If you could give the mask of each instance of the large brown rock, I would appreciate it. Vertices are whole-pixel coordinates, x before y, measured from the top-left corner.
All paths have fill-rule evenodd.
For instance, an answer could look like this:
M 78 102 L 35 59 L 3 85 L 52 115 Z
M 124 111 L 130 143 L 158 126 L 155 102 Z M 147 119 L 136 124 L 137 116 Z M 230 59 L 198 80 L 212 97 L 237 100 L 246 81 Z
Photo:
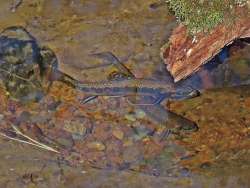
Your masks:
M 248 13 L 246 12 L 245 16 L 238 17 L 233 24 L 228 25 L 222 24 L 219 25 L 213 30 L 209 33 L 200 33 L 194 36 L 191 36 L 188 34 L 186 26 L 181 24 L 174 29 L 168 43 L 162 47 L 161 51 L 161 55 L 163 59 L 167 66 L 167 70 L 171 73 L 174 78 L 175 82 L 176 82 L 184 78 L 197 71 L 202 64 L 204 64 L 218 53 L 224 46 L 232 43 L 235 39 L 239 38 L 243 38 L 250 37 L 250 18 Z

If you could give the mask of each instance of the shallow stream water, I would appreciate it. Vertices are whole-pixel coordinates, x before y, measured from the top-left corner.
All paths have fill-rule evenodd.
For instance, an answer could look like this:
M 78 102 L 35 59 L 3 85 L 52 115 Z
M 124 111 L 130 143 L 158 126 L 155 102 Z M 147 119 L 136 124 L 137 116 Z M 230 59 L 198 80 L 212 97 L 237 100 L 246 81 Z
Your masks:
M 230 88 L 209 89 L 202 92 L 201 96 L 192 99 L 177 101 L 164 101 L 161 106 L 197 123 L 199 131 L 173 131 L 169 134 L 163 125 L 149 117 L 142 108 L 129 104 L 125 97 L 99 97 L 82 106 L 78 100 L 87 96 L 83 93 L 71 88 L 65 84 L 55 81 L 45 97 L 38 103 L 33 102 L 24 104 L 11 98 L 2 86 L 0 90 L 0 127 L 11 136 L 17 136 L 10 131 L 10 125 L 15 124 L 27 135 L 60 151 L 60 154 L 40 149 L 33 146 L 20 143 L 4 138 L 0 139 L 1 148 L 0 157 L 0 187 L 198 187 L 250 187 L 250 86 L 241 86 Z M 99 52 L 111 52 L 138 78 L 151 78 L 171 80 L 160 57 L 160 48 L 167 42 L 172 30 L 177 24 L 173 16 L 168 10 L 166 5 L 154 0 L 99 0 L 40 0 L 28 1 L 11 0 L 0 2 L 0 30 L 12 26 L 23 26 L 34 36 L 40 45 L 48 47 L 53 50 L 57 57 L 60 71 L 64 72 L 76 79 L 82 81 L 104 81 L 116 68 L 108 61 L 103 61 L 90 55 Z M 228 49 L 229 57 L 225 59 L 232 69 L 236 84 L 239 80 L 250 80 L 250 45 L 236 45 Z M 180 83 L 181 86 L 185 82 L 199 88 L 213 88 L 214 81 L 209 77 L 210 65 L 193 77 Z M 221 67 L 216 73 L 216 81 L 231 79 L 232 72 L 225 73 Z

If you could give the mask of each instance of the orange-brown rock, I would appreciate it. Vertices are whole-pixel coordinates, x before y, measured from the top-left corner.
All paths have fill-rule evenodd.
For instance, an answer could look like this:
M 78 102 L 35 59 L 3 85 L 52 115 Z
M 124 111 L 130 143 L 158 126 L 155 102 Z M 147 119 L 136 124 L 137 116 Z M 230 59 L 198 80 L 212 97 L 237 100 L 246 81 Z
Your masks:
M 174 29 L 168 43 L 162 47 L 161 54 L 162 57 L 167 66 L 167 70 L 171 73 L 174 78 L 175 82 L 176 82 L 184 78 L 197 71 L 202 64 L 204 64 L 218 53 L 224 46 L 232 43 L 235 39 L 239 38 L 243 38 L 250 37 L 250 17 L 248 16 L 237 18 L 234 24 L 227 25 L 221 24 L 209 33 L 199 33 L 192 37 L 188 34 L 187 29 L 185 26 L 181 24 Z

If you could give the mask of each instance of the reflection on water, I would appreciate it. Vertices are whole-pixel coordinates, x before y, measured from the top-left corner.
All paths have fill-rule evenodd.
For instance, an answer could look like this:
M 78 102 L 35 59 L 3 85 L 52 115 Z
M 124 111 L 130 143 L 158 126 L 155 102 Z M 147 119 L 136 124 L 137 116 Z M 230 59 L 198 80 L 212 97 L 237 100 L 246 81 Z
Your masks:
M 230 183 L 240 187 L 245 187 L 249 184 L 246 177 L 249 172 L 249 136 L 250 92 L 248 86 L 225 89 L 226 86 L 249 84 L 250 64 L 249 47 L 241 42 L 224 49 L 220 54 L 193 76 L 175 85 L 166 71 L 160 65 L 159 49 L 166 41 L 175 22 L 171 21 L 165 5 L 151 0 L 125 1 L 49 1 L 38 0 L 34 1 L 24 1 L 13 11 L 9 11 L 12 4 L 1 1 L 0 25 L 2 29 L 15 25 L 22 25 L 37 39 L 37 43 L 32 40 L 24 44 L 35 44 L 35 48 L 40 48 L 42 57 L 47 62 L 53 62 L 56 58 L 50 54 L 57 55 L 60 70 L 84 83 L 112 80 L 110 86 L 118 85 L 105 91 L 116 93 L 120 97 L 109 97 L 105 96 L 90 98 L 81 105 L 80 100 L 90 96 L 57 80 L 51 85 L 37 75 L 36 59 L 34 48 L 16 48 L 20 57 L 15 59 L 15 53 L 8 53 L 8 59 L 2 50 L 1 62 L 12 62 L 11 67 L 23 76 L 24 70 L 30 73 L 26 79 L 38 79 L 40 83 L 50 87 L 48 93 L 37 103 L 22 104 L 18 101 L 10 99 L 4 88 L 0 88 L 0 131 L 14 138 L 20 138 L 11 128 L 12 123 L 26 135 L 40 142 L 60 150 L 64 163 L 52 156 L 51 165 L 46 164 L 48 153 L 43 151 L 35 156 L 35 152 L 28 146 L 23 147 L 32 158 L 41 157 L 42 164 L 29 161 L 22 164 L 20 155 L 25 155 L 24 151 L 14 147 L 20 147 L 20 143 L 1 141 L 3 148 L 1 155 L 14 163 L 10 167 L 1 160 L 2 178 L 0 183 L 13 187 L 10 181 L 18 187 L 32 184 L 39 185 L 59 185 L 58 179 L 68 185 L 86 185 L 90 187 L 121 185 L 123 187 L 143 185 L 147 186 L 198 187 L 214 185 L 228 187 Z M 137 102 L 146 104 L 152 102 L 162 88 L 161 84 L 174 86 L 174 92 L 190 89 L 202 90 L 201 96 L 192 99 L 170 102 L 164 98 L 156 105 L 132 105 Z M 127 88 L 121 83 L 129 77 L 134 78 L 150 78 L 154 80 L 153 86 L 142 84 L 141 94 L 146 92 L 154 95 L 133 98 L 133 96 L 122 97 Z M 111 51 L 119 61 L 115 66 L 110 60 L 102 62 L 89 54 Z M 186 125 L 190 123 L 186 118 L 197 124 L 200 129 L 195 131 Z M 19 64 L 15 60 L 25 59 L 31 57 L 31 63 Z M 15 86 L 25 85 L 26 82 L 18 82 Z M 56 68 L 53 63 L 49 63 L 47 67 Z M 27 64 L 26 69 L 17 69 L 16 64 L 19 68 Z M 169 130 L 169 122 L 173 125 L 174 129 Z M 182 124 L 181 129 L 175 128 L 177 124 Z M 80 167 L 75 171 L 70 165 Z M 12 174 L 12 168 L 19 173 Z M 15 178 L 10 180 L 9 173 Z M 10 143 L 13 148 L 8 150 Z M 22 168 L 27 169 L 24 174 Z M 103 91 L 100 87 L 99 93 Z

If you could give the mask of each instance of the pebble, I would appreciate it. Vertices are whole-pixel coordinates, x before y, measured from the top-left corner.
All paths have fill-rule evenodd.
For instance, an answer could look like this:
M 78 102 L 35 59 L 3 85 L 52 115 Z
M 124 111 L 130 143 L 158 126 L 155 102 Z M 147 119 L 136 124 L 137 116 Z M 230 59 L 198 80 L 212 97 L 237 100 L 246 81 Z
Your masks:
M 180 168 L 180 174 L 183 176 L 181 177 L 186 177 L 190 176 L 190 170 L 187 168 L 182 168 L 181 170 Z
M 50 113 L 46 113 L 42 112 L 36 115 L 32 115 L 30 118 L 31 122 L 35 123 L 39 123 L 41 124 L 49 122 L 47 121 L 51 119 L 51 115 Z
M 71 148 L 73 145 L 73 143 L 71 139 L 65 138 L 59 137 L 61 138 L 57 138 L 56 141 L 57 142 L 62 145 L 66 147 L 67 148 Z
M 25 111 L 23 111 L 18 118 L 18 122 L 26 122 L 30 120 L 31 116 L 31 114 L 29 112 Z
M 86 174 L 88 172 L 84 170 L 81 171 L 82 174 Z
M 123 142 L 123 146 L 125 147 L 133 145 L 133 143 L 134 143 L 132 138 L 131 138 L 129 139 L 128 139 Z
M 4 115 L 2 114 L 0 114 L 0 120 L 1 122 L 4 118 Z
M 123 160 L 126 162 L 132 162 L 138 160 L 139 157 L 140 159 L 141 153 L 137 147 L 133 146 L 128 146 L 130 147 L 125 148 L 123 152 Z
M 83 124 L 82 122 L 78 121 L 65 121 L 64 127 L 64 131 L 65 130 L 71 133 L 73 137 L 73 139 L 80 139 L 86 134 L 87 130 L 87 129 Z
M 55 111 L 57 108 L 61 103 L 61 101 L 57 101 L 55 102 L 51 102 L 50 105 L 49 103 L 47 107 L 49 111 Z
M 152 130 L 151 130 L 146 127 L 142 125 L 141 126 L 135 127 L 133 127 L 134 132 L 135 134 L 134 133 L 133 138 L 136 140 L 140 140 L 144 138 L 149 135 L 151 135 L 152 132 L 153 134 Z
M 122 140 L 124 137 L 124 133 L 120 130 L 116 129 L 118 130 L 113 130 L 112 132 L 113 136 L 120 140 Z
M 135 113 L 136 118 L 141 119 L 143 119 L 146 115 L 144 111 L 139 109 L 140 110 L 136 110 Z
M 91 149 L 95 149 L 99 151 L 102 151 L 106 149 L 105 145 L 103 143 L 96 141 L 92 142 L 91 142 L 87 144 L 87 147 Z
M 129 121 L 135 122 L 136 121 L 136 117 L 132 114 L 127 114 L 125 115 L 125 119 L 127 119 Z

